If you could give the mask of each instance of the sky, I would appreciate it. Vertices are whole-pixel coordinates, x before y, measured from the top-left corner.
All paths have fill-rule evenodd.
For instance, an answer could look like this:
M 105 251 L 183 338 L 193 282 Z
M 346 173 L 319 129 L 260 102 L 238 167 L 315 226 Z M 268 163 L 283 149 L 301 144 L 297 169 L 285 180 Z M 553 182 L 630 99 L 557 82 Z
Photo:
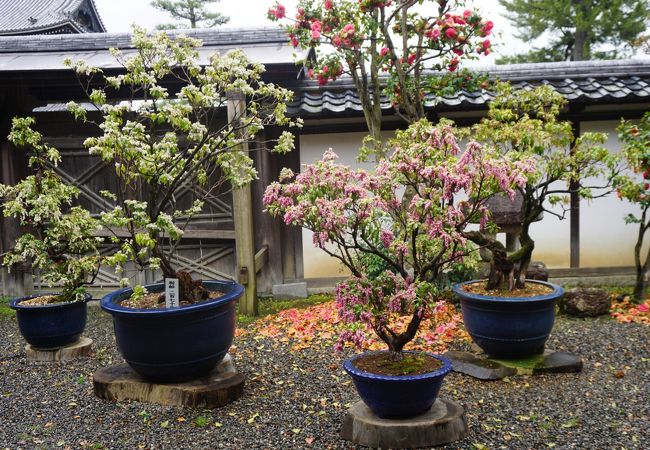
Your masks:
M 109 32 L 129 32 L 132 22 L 149 29 L 153 29 L 157 24 L 172 22 L 171 18 L 166 14 L 150 6 L 150 0 L 94 0 L 104 24 Z M 482 58 L 482 64 L 494 63 L 494 56 L 498 54 L 511 54 L 519 52 L 524 52 L 528 46 L 514 38 L 514 30 L 503 16 L 503 9 L 496 0 L 481 0 L 479 1 L 468 1 L 468 5 L 472 4 L 483 12 L 483 14 L 495 23 L 493 41 L 495 53 L 487 58 Z M 222 0 L 214 5 L 214 9 L 231 18 L 226 27 L 250 27 L 271 26 L 275 25 L 266 18 L 266 11 L 276 0 Z M 281 2 L 286 6 L 288 12 L 295 11 L 296 0 L 285 0 Z

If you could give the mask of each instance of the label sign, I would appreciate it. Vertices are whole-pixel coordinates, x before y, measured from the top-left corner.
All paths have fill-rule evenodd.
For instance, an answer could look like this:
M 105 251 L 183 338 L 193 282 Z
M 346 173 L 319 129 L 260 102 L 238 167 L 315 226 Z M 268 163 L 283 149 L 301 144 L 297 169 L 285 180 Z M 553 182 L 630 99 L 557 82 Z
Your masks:
M 179 292 L 178 279 L 174 278 L 165 278 L 165 292 L 166 308 L 174 308 L 179 307 Z

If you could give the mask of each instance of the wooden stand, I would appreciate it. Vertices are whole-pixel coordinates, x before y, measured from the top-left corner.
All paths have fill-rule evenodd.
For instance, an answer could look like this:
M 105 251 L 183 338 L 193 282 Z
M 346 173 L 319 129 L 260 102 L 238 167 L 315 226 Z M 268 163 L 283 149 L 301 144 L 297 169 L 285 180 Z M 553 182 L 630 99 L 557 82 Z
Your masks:
M 27 361 L 49 362 L 54 361 L 67 361 L 83 357 L 87 357 L 91 356 L 92 344 L 93 343 L 92 339 L 82 336 L 77 342 L 58 349 L 47 350 L 33 348 L 29 343 L 25 348 Z
M 438 398 L 430 410 L 416 417 L 405 419 L 383 419 L 376 417 L 362 401 L 355 403 L 350 409 L 346 417 L 341 434 L 343 438 L 356 444 L 364 446 L 380 448 L 406 448 L 429 447 L 453 442 L 464 438 L 467 434 L 468 428 L 464 410 L 458 403 L 448 400 Z
M 125 401 L 132 400 L 169 406 L 183 406 L 207 408 L 214 408 L 224 406 L 243 396 L 244 379 L 243 374 L 236 372 L 231 361 L 230 355 L 226 355 L 223 361 L 207 376 L 186 382 L 179 383 L 161 384 L 152 383 L 144 380 L 126 364 L 121 364 L 104 367 L 95 372 L 93 379 L 93 386 L 95 394 L 100 398 L 111 401 Z

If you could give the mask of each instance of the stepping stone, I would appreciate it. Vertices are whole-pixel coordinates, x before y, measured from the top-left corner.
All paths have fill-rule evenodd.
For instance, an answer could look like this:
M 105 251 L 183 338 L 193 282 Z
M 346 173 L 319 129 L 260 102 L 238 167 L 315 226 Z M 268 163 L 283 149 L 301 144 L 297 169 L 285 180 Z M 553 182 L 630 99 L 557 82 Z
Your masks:
M 449 351 L 443 355 L 452 361 L 452 370 L 483 380 L 495 380 L 514 375 L 534 375 L 548 373 L 576 373 L 581 371 L 583 367 L 583 362 L 578 356 L 567 352 L 558 352 L 547 350 L 544 354 L 534 355 L 529 357 L 513 359 L 488 358 L 483 352 L 477 353 Z
M 533 368 L 533 374 L 546 373 L 577 373 L 581 371 L 583 367 L 583 361 L 577 356 L 567 352 L 554 352 L 544 355 L 543 363 Z
M 39 349 L 32 347 L 29 343 L 25 347 L 27 361 L 49 362 L 56 361 L 67 361 L 79 358 L 91 356 L 92 350 L 92 339 L 82 336 L 78 341 L 58 349 L 48 350 Z
M 478 379 L 487 381 L 492 380 L 497 380 L 517 374 L 517 369 L 489 359 L 486 357 L 467 352 L 455 351 L 448 351 L 443 356 L 449 359 L 452 363 L 452 370 L 458 372 L 466 374 Z
M 405 419 L 382 419 L 375 416 L 369 408 L 361 401 L 354 404 L 349 410 L 345 420 L 341 434 L 342 438 L 359 445 L 378 448 L 406 448 L 429 447 L 453 442 L 464 438 L 469 433 L 464 410 L 458 403 L 449 400 L 438 398 L 430 410 L 416 417 Z
M 97 370 L 93 377 L 93 388 L 96 395 L 103 399 L 116 402 L 132 400 L 169 406 L 185 406 L 201 408 L 214 408 L 227 405 L 242 396 L 245 378 L 243 374 L 235 371 L 230 355 L 226 355 L 224 359 L 212 372 L 205 376 L 194 380 L 180 383 L 159 384 L 145 381 L 126 363 L 108 366 Z

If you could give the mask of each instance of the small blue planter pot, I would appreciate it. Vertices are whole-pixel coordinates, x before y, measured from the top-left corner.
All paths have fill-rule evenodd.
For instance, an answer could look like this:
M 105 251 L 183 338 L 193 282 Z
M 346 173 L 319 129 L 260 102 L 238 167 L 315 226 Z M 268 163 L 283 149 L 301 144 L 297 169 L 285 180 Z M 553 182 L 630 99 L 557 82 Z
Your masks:
M 428 353 L 424 353 L 442 362 L 444 366 L 433 372 L 417 375 L 390 376 L 371 373 L 361 370 L 354 366 L 353 361 L 370 353 L 362 353 L 344 361 L 343 367 L 352 378 L 359 394 L 364 403 L 371 409 L 377 417 L 391 419 L 414 417 L 430 409 L 436 399 L 444 378 L 451 370 L 452 364 L 446 358 Z
M 45 295 L 56 295 L 58 294 L 40 294 L 14 299 L 10 303 L 10 307 L 16 310 L 17 322 L 23 338 L 34 348 L 46 350 L 54 350 L 76 342 L 84 331 L 87 318 L 87 301 L 92 298 L 90 294 L 86 294 L 84 300 L 74 302 L 51 304 L 39 306 L 23 306 L 20 302 Z
M 555 311 L 555 302 L 564 295 L 564 290 L 559 286 L 550 283 L 538 281 L 529 281 L 525 282 L 540 284 L 550 287 L 553 291 L 549 294 L 532 297 L 518 297 L 512 298 L 477 295 L 464 291 L 461 286 L 484 281 L 472 281 L 455 285 L 452 290 L 460 298 L 464 324 L 473 341 L 489 356 L 504 358 L 518 358 L 543 353 L 545 344 L 548 339 L 554 323 Z
M 206 281 L 202 283 L 208 290 L 224 292 L 223 296 L 191 305 L 167 309 L 137 309 L 121 306 L 121 302 L 131 296 L 132 288 L 125 288 L 111 293 L 101 299 L 101 308 L 113 316 L 114 330 L 118 349 L 128 364 L 145 379 L 160 383 L 180 382 L 195 379 L 207 374 L 224 358 L 232 343 L 235 331 L 236 303 L 243 293 L 243 287 L 233 282 Z M 165 288 L 163 283 L 145 286 L 149 292 L 162 292 Z

